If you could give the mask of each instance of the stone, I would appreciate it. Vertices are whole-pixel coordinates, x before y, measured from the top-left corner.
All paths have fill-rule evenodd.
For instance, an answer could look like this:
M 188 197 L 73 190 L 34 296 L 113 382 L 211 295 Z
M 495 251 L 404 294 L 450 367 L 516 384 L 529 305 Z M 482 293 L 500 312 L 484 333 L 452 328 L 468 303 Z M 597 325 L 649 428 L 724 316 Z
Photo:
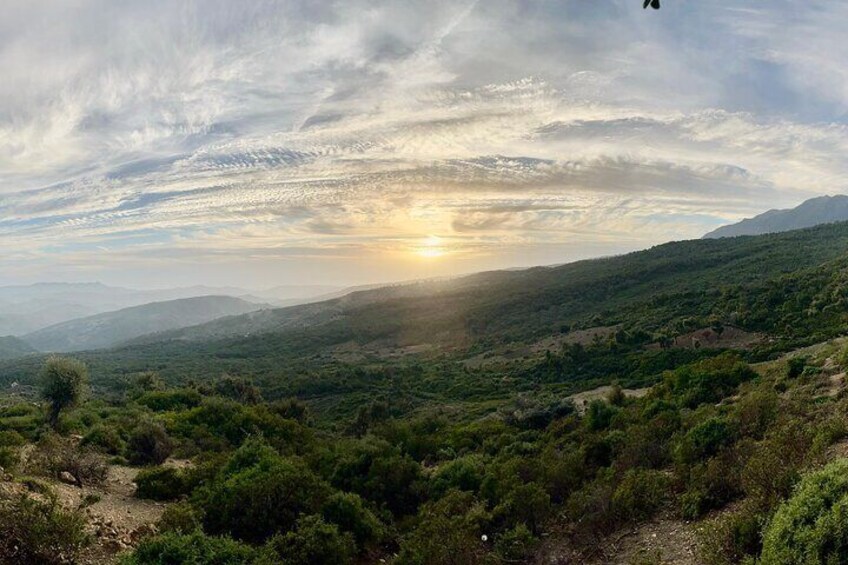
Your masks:
M 77 479 L 70 473 L 66 471 L 62 471 L 59 475 L 59 480 L 64 483 L 71 485 L 77 485 L 78 483 Z

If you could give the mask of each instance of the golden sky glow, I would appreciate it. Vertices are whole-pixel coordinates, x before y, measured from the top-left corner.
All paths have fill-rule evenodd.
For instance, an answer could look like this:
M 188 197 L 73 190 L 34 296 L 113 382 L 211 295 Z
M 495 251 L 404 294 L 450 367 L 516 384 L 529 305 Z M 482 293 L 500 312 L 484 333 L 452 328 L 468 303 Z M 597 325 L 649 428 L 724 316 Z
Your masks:
M 348 0 L 344 2 L 115 0 L 4 0 L 0 47 L 0 284 L 94 280 L 127 286 L 176 285 L 360 284 L 554 263 L 635 250 L 666 241 L 695 238 L 723 224 L 825 193 L 843 192 L 848 174 L 848 80 L 842 55 L 848 3 L 822 0 L 815 10 L 800 10 L 796 3 L 731 0 L 671 2 L 659 12 L 645 12 L 635 0 Z

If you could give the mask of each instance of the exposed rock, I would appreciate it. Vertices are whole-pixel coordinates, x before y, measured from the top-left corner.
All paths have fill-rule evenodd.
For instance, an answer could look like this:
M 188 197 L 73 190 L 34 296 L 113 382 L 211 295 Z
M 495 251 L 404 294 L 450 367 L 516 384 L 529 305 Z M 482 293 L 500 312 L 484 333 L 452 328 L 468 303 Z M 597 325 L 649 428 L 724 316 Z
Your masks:
M 66 471 L 62 471 L 58 477 L 60 481 L 66 484 L 78 486 L 79 482 L 72 474 Z

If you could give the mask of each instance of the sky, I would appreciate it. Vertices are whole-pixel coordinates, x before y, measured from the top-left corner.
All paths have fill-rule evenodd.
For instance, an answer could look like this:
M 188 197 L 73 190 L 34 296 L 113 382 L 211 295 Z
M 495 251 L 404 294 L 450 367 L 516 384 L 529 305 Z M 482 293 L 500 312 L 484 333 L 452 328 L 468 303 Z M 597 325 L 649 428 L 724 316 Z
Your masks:
M 641 0 L 279 0 L 4 0 L 0 37 L 0 284 L 95 281 L 139 287 L 211 284 L 258 288 L 284 284 L 362 284 L 563 262 L 630 251 L 667 241 L 696 238 L 720 225 L 820 195 L 848 192 L 848 65 L 843 64 L 848 4 L 840 1 L 664 0 L 661 11 L 642 10 Z

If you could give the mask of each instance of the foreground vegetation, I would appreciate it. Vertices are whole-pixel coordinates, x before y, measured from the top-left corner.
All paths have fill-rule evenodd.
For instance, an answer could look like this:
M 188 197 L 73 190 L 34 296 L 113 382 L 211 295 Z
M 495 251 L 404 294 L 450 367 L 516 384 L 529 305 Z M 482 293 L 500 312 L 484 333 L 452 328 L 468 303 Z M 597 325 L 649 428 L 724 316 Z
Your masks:
M 145 466 L 137 478 L 137 496 L 169 503 L 157 531 L 120 559 L 127 564 L 180 563 L 346 563 L 388 561 L 399 563 L 486 563 L 531 561 L 556 546 L 557 554 L 588 558 L 611 534 L 661 514 L 701 523 L 699 553 L 706 563 L 730 563 L 761 558 L 763 563 L 824 563 L 845 557 L 848 547 L 839 522 L 848 493 L 845 462 L 832 454 L 848 434 L 848 398 L 830 379 L 848 356 L 833 344 L 809 354 L 753 367 L 733 353 L 723 353 L 664 372 L 661 381 L 641 398 L 629 398 L 614 386 L 605 399 L 592 401 L 581 416 L 570 401 L 557 395 L 519 395 L 485 416 L 457 422 L 439 409 L 395 417 L 390 403 L 374 402 L 331 431 L 314 427 L 308 407 L 296 399 L 267 402 L 248 381 L 225 377 L 205 386 L 168 387 L 153 373 L 137 375 L 121 400 L 109 403 L 96 399 L 60 411 L 52 431 L 53 405 L 9 404 L 0 410 L 2 465 L 23 484 L 69 472 L 82 484 L 96 484 L 108 462 Z M 3 560 L 28 556 L 36 562 L 64 562 L 86 546 L 83 517 L 77 510 L 59 507 L 43 484 L 39 493 L 5 498 L 0 511 L 26 519 L 0 520 Z M 45 370 L 44 391 L 51 403 L 56 381 L 68 382 L 68 372 L 85 372 L 79 364 L 54 359 Z M 171 457 L 192 460 L 188 467 L 162 466 Z M 19 463 L 22 446 L 36 445 L 24 467 Z

